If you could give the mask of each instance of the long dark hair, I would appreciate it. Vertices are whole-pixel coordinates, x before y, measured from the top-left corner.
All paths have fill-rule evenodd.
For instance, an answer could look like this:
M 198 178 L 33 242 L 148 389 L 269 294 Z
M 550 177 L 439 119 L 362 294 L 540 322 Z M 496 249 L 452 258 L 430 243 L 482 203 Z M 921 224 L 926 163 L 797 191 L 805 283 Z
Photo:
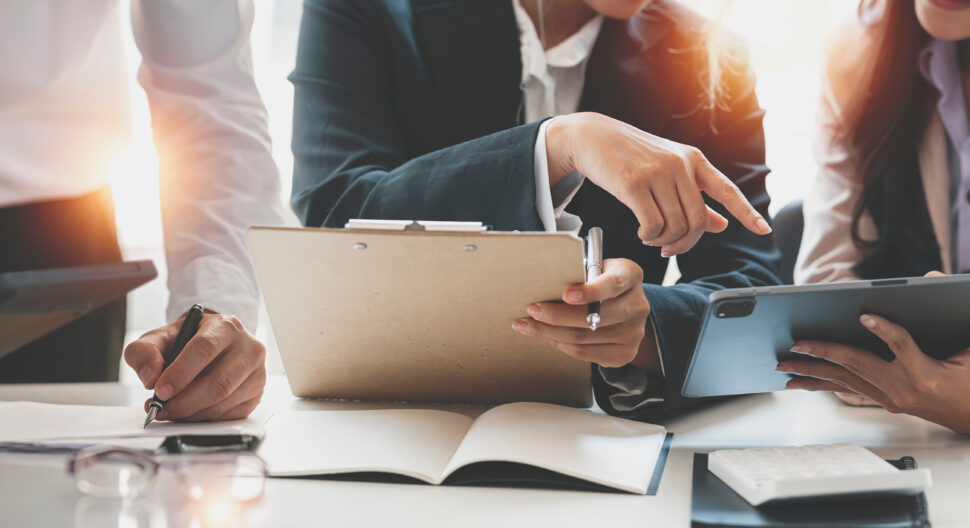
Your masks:
M 928 271 L 941 269 L 940 251 L 930 220 L 919 170 L 918 151 L 922 137 L 933 111 L 936 90 L 919 74 L 919 55 L 930 39 L 918 21 L 913 0 L 884 0 L 875 2 L 863 0 L 859 7 L 861 19 L 871 18 L 875 8 L 879 19 L 870 29 L 874 32 L 875 44 L 857 71 L 865 72 L 845 106 L 846 140 L 859 161 L 864 190 L 853 217 L 852 234 L 854 242 L 866 251 L 867 256 L 852 269 L 861 278 L 878 278 L 920 275 Z M 873 217 L 878 235 L 873 241 L 860 236 L 860 220 L 867 211 Z

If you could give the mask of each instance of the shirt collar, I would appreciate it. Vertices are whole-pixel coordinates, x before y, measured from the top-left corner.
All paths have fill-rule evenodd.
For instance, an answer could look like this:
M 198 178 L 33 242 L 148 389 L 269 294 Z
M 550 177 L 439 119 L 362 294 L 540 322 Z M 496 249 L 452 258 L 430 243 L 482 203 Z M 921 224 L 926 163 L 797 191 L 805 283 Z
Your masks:
M 602 26 L 604 19 L 603 15 L 597 15 L 586 23 L 582 28 L 565 40 L 549 50 L 544 50 L 536 29 L 531 19 L 521 4 L 521 0 L 512 0 L 514 12 L 519 29 L 523 52 L 530 55 L 528 62 L 535 64 L 544 64 L 548 67 L 567 68 L 578 66 L 586 61 L 590 56 Z M 523 62 L 527 62 L 527 57 L 523 57 Z
M 968 123 L 961 69 L 956 42 L 933 39 L 921 53 L 919 59 L 920 70 L 924 78 L 938 90 L 940 95 L 937 105 L 937 110 L 951 143 L 955 148 L 964 150 L 970 148 L 970 123 Z
M 962 91 L 961 69 L 959 63 L 956 42 L 948 41 L 934 38 L 928 43 L 919 55 L 919 68 L 923 77 L 935 87 L 946 97 L 952 88 L 956 87 Z

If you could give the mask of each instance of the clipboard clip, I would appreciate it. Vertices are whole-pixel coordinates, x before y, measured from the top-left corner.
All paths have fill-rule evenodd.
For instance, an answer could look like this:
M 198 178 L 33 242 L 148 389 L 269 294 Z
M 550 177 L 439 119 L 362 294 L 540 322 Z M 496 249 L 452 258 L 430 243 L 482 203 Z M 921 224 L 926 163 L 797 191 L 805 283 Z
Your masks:
M 403 231 L 452 232 L 460 232 L 479 233 L 489 231 L 491 227 L 480 222 L 438 221 L 416 220 L 385 220 L 363 219 L 351 219 L 343 226 L 347 229 L 376 230 Z

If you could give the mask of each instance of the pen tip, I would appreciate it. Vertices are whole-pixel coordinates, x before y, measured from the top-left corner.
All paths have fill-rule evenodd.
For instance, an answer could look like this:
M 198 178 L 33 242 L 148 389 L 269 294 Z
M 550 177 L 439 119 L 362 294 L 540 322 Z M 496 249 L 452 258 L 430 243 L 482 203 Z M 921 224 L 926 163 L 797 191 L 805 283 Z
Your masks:
M 157 414 L 157 409 L 155 406 L 151 406 L 146 417 L 143 427 L 143 429 L 147 429 L 148 425 L 154 420 Z

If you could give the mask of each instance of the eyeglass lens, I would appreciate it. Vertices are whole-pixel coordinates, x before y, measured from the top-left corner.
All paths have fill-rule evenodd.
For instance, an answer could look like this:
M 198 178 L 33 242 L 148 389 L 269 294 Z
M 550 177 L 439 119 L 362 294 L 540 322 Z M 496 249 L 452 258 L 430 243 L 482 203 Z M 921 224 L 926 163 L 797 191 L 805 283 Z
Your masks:
M 89 495 L 105 498 L 131 499 L 139 496 L 153 486 L 157 472 L 157 464 L 133 454 L 122 451 L 98 451 L 100 452 L 82 453 L 76 458 L 74 464 L 74 474 L 76 483 L 79 490 Z

